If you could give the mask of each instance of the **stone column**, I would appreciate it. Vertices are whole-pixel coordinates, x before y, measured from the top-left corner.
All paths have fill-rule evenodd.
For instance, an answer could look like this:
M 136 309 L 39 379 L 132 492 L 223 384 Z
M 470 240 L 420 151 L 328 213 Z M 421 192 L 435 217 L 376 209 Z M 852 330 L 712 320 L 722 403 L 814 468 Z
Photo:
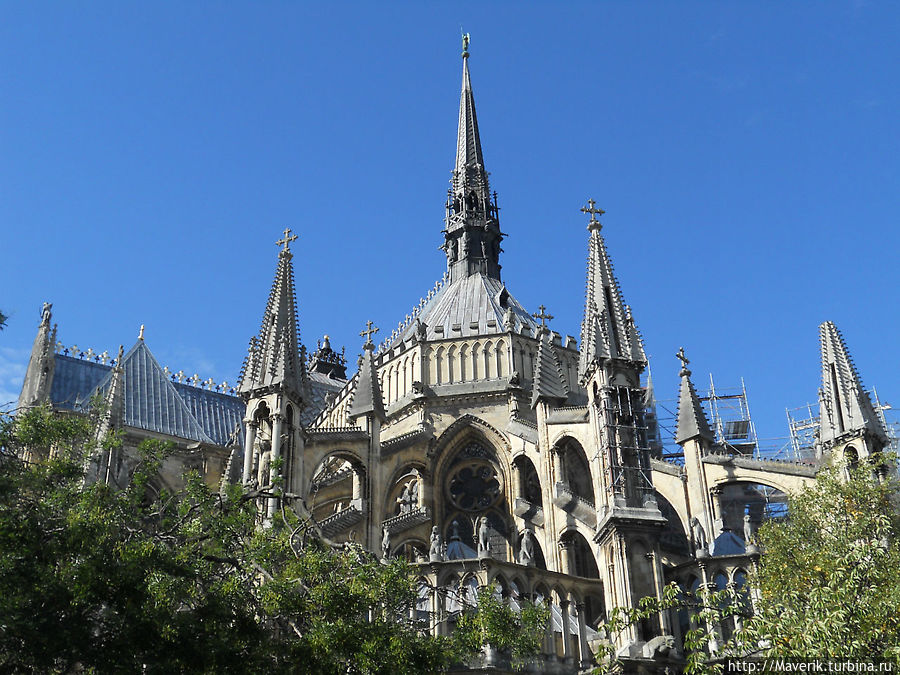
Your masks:
M 574 659 L 569 627 L 570 621 L 569 606 L 570 608 L 570 602 L 567 598 L 559 600 L 562 622 L 563 659 L 566 664 L 574 664 Z
M 258 425 L 255 421 L 247 421 L 244 452 L 244 461 L 242 475 L 242 482 L 245 487 L 249 485 L 251 481 L 253 462 L 253 454 Z
M 576 606 L 578 625 L 580 660 L 580 669 L 587 669 L 591 667 L 592 658 L 590 649 L 588 645 L 587 638 L 586 605 L 584 602 L 577 602 Z
M 572 567 L 572 551 L 575 544 L 570 540 L 559 541 L 558 546 L 560 553 L 560 572 L 564 574 L 574 574 Z
M 270 483 L 273 487 L 274 492 L 277 488 L 275 487 L 279 474 L 278 461 L 281 456 L 281 436 L 283 420 L 283 416 L 276 412 L 271 418 L 273 425 L 271 453 L 270 474 Z M 278 498 L 273 496 L 269 498 L 267 515 L 270 520 L 273 516 L 278 506 Z
M 664 585 L 662 568 L 657 552 L 653 551 L 646 554 L 651 566 L 653 573 L 655 593 L 658 600 L 662 600 Z M 670 610 L 663 610 L 659 615 L 661 634 L 665 635 L 672 634 L 672 623 Z

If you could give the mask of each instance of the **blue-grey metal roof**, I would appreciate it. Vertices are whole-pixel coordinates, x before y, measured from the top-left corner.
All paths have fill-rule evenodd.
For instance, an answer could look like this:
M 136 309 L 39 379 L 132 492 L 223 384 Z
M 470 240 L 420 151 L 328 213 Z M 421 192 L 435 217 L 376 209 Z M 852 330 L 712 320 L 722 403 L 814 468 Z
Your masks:
M 335 393 L 341 390 L 347 381 L 343 379 L 332 378 L 327 375 L 313 371 L 308 373 L 308 389 L 309 397 L 308 404 L 300 415 L 301 423 L 304 427 L 309 426 L 326 406 L 326 397 L 331 393 Z
M 245 402 L 235 396 L 174 381 L 162 369 L 142 339 L 123 358 L 124 425 L 181 438 L 224 446 L 244 445 L 244 432 L 242 421 L 246 411 Z M 105 394 L 112 378 L 112 366 L 57 353 L 51 392 L 51 402 L 57 409 L 84 410 L 94 394 Z M 301 416 L 301 423 L 307 427 L 324 408 L 327 395 L 340 390 L 347 381 L 314 372 L 309 374 L 309 401 Z
M 71 410 L 83 407 L 92 394 L 111 370 L 110 366 L 61 354 L 55 354 L 55 364 L 53 378 L 51 385 L 50 398 L 51 404 L 56 408 Z
M 242 421 L 246 411 L 245 403 L 235 396 L 198 388 L 182 383 L 174 382 L 174 387 L 202 428 L 215 444 L 222 446 L 243 445 L 243 426 Z

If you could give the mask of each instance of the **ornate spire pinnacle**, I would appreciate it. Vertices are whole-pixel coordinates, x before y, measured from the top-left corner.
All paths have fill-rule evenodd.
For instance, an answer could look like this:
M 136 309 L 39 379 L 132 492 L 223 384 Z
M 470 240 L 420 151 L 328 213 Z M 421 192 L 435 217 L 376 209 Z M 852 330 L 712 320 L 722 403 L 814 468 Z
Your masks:
M 365 415 L 371 415 L 383 422 L 386 418 L 377 372 L 374 361 L 374 344 L 371 339 L 372 335 L 378 332 L 372 321 L 367 321 L 367 329 L 360 332 L 360 336 L 364 336 L 366 340 L 363 346 L 363 353 L 360 364 L 358 378 L 355 391 L 348 410 L 348 415 L 351 419 Z
M 469 69 L 469 34 L 463 34 L 463 69 L 459 113 L 456 161 L 451 180 L 447 210 L 444 249 L 447 255 L 451 282 L 476 273 L 481 273 L 500 280 L 499 252 L 503 236 L 499 228 L 496 194 L 491 194 L 482 150 Z
M 832 321 L 826 321 L 819 326 L 822 370 L 822 388 L 820 392 L 820 416 L 819 439 L 821 443 L 829 444 L 842 438 L 864 434 L 870 435 L 882 442 L 886 442 L 886 434 L 882 424 L 861 381 L 841 334 Z
M 714 438 L 698 396 L 690 379 L 691 371 L 687 369 L 688 360 L 682 346 L 676 356 L 683 363 L 680 372 L 681 382 L 679 396 L 675 437 L 676 443 L 681 444 L 691 439 L 700 438 L 712 443 Z
M 299 404 L 306 399 L 306 376 L 305 359 L 299 339 L 292 257 L 289 244 L 297 239 L 296 235 L 290 236 L 290 229 L 285 229 L 284 237 L 275 243 L 280 247 L 276 273 L 258 336 L 251 340 L 237 393 L 248 399 L 256 390 L 268 390 L 283 391 L 294 396 Z
M 564 403 L 568 395 L 568 391 L 558 355 L 552 343 L 552 334 L 546 325 L 546 320 L 554 318 L 545 312 L 545 307 L 541 304 L 539 313 L 532 316 L 541 320 L 541 326 L 539 330 L 539 344 L 534 367 L 531 405 L 533 409 L 540 400 L 552 401 L 558 403 Z
M 124 346 L 120 345 L 113 369 L 109 387 L 104 398 L 104 405 L 97 423 L 94 437 L 98 444 L 100 455 L 97 459 L 99 463 L 98 474 L 94 479 L 110 484 L 115 484 L 117 472 L 114 459 L 117 448 L 104 449 L 101 443 L 113 429 L 120 429 L 124 423 L 124 401 L 123 362 Z
M 52 303 L 44 302 L 41 311 L 41 319 L 33 345 L 22 389 L 17 406 L 21 409 L 33 406 L 47 399 L 49 395 L 55 369 L 55 363 L 54 350 L 56 342 L 56 325 L 51 326 L 52 314 L 51 315 Z
M 640 336 L 629 309 L 625 303 L 601 234 L 601 225 L 596 216 L 605 213 L 602 209 L 595 208 L 596 203 L 592 199 L 580 211 L 590 215 L 588 229 L 590 233 L 586 289 L 585 310 L 581 331 L 581 346 L 579 372 L 582 381 L 586 381 L 597 366 L 606 359 L 618 359 L 635 363 L 642 367 L 646 364 L 646 357 Z

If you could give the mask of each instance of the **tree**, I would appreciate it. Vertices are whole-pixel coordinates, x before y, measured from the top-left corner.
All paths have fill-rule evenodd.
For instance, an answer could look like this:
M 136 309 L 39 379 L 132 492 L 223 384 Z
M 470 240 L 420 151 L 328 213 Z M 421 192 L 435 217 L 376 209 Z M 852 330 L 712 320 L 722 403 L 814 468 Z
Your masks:
M 0 312 L 0 330 L 2 330 L 6 327 L 6 323 L 8 319 L 8 316 L 6 315 L 1 311 Z
M 688 610 L 694 617 L 685 640 L 685 673 L 721 672 L 725 658 L 769 657 L 871 659 L 880 657 L 900 666 L 900 511 L 898 507 L 898 486 L 893 458 L 880 456 L 858 466 L 825 465 L 814 483 L 789 498 L 788 518 L 766 522 L 758 531 L 758 544 L 763 554 L 748 584 L 754 596 L 751 608 L 749 594 L 739 589 L 714 590 L 702 588 L 690 595 L 671 583 L 660 599 L 644 598 L 637 609 L 615 608 L 602 628 L 614 638 L 627 627 L 663 611 Z M 597 656 L 603 673 L 621 668 L 612 645 L 604 645 Z M 720 626 L 738 617 L 738 628 L 723 644 Z
M 94 422 L 85 416 L 60 416 L 38 407 L 0 425 L 0 670 L 22 672 L 211 672 L 432 673 L 471 655 L 484 640 L 511 640 L 502 630 L 542 632 L 534 614 L 493 607 L 506 618 L 475 638 L 475 619 L 452 637 L 437 637 L 415 618 L 416 584 L 408 564 L 398 560 L 383 564 L 358 546 L 333 545 L 316 532 L 315 524 L 286 508 L 265 528 L 259 526 L 255 503 L 261 495 L 233 487 L 220 494 L 210 490 L 196 472 L 187 474 L 185 492 L 150 498 L 149 485 L 168 449 L 156 440 L 140 445 L 140 461 L 127 488 L 117 491 L 102 483 L 84 486 L 84 457 L 96 447 L 89 441 Z M 106 449 L 119 442 L 112 437 L 104 441 Z

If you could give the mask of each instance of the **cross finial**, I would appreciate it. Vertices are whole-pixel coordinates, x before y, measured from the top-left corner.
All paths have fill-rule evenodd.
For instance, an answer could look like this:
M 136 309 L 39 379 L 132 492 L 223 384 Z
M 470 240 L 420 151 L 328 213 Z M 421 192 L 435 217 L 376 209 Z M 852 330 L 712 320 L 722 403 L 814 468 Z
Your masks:
M 682 366 L 679 376 L 689 376 L 692 372 L 686 367 L 689 361 L 685 354 L 683 347 L 680 347 L 679 351 L 677 352 L 676 357 L 682 362 Z
M 588 227 L 589 230 L 597 229 L 598 230 L 602 228 L 601 223 L 597 220 L 596 216 L 602 216 L 605 212 L 604 210 L 595 208 L 596 204 L 595 200 L 589 198 L 587 206 L 581 208 L 580 211 L 586 214 L 590 214 L 590 219 Z
M 469 33 L 462 33 L 461 37 L 462 41 L 462 54 L 463 58 L 468 58 L 469 54 L 468 52 L 468 48 L 470 41 L 470 37 Z
M 366 323 L 367 329 L 360 332 L 360 336 L 365 336 L 366 340 L 363 347 L 369 347 L 373 346 L 371 336 L 378 332 L 379 328 L 375 327 L 372 321 L 368 320 Z
M 298 240 L 298 236 L 294 234 L 292 235 L 290 228 L 286 228 L 283 232 L 284 236 L 283 239 L 279 239 L 276 243 L 277 246 L 283 246 L 283 251 L 289 251 L 289 244 L 294 241 Z
M 541 327 L 545 329 L 547 320 L 551 320 L 555 317 L 546 313 L 546 308 L 544 305 L 540 305 L 539 308 L 540 312 L 532 315 L 535 318 L 541 320 Z

